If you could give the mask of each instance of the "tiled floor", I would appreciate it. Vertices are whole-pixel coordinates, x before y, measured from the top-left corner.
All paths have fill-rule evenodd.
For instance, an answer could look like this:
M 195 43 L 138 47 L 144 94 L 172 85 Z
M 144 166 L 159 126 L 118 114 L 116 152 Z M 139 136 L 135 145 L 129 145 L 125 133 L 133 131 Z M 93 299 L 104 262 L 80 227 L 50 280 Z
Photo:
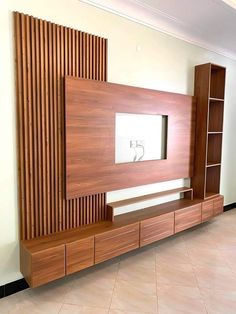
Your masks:
M 29 289 L 0 300 L 0 313 L 29 314 L 79 314 L 83 313 L 98 314 L 108 313 L 112 314 L 151 313 L 168 314 L 181 313 L 192 314 L 196 313 L 223 314 L 236 314 L 236 209 L 227 212 L 208 223 L 202 225 L 162 241 L 158 242 L 143 249 L 125 255 L 112 261 L 102 264 L 85 271 L 33 290 Z

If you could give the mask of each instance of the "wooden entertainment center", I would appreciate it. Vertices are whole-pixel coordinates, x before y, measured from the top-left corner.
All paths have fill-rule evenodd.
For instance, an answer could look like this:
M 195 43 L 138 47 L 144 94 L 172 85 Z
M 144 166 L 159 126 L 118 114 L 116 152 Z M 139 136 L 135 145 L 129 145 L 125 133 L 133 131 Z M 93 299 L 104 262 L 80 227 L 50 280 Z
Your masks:
M 104 261 L 170 236 L 211 219 L 223 211 L 223 196 L 219 195 L 223 125 L 225 68 L 217 65 L 207 64 L 196 66 L 195 73 L 195 97 L 107 83 L 107 40 L 22 14 L 14 13 L 16 37 L 17 100 L 19 139 L 19 187 L 21 218 L 21 240 L 20 245 L 21 271 L 30 287 L 36 287 L 65 276 L 82 270 Z M 167 155 L 165 159 L 130 163 L 118 165 L 114 161 L 114 112 L 121 112 L 151 114 L 163 114 L 168 116 Z M 110 203 L 106 201 L 106 192 L 127 187 L 187 177 L 191 179 L 191 187 L 183 187 L 141 196 Z M 118 215 L 114 215 L 117 208 L 176 194 L 180 194 L 180 199 Z M 101 139 L 95 143 L 94 138 Z

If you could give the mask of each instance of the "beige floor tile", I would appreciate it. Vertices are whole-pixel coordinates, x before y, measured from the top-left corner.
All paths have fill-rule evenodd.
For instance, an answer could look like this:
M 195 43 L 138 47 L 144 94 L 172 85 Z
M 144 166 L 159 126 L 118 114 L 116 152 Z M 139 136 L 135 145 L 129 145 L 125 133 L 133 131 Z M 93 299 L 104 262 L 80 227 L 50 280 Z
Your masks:
M 185 249 L 186 247 L 182 233 L 181 234 L 177 234 L 167 238 L 160 241 L 156 242 L 156 250 L 159 251 L 163 249 L 167 249 L 169 248 L 175 250 L 181 249 Z
M 216 290 L 206 289 L 202 289 L 201 292 L 207 308 L 208 314 L 235 314 L 236 312 L 236 290 L 234 291 Z
M 171 264 L 190 264 L 191 262 L 187 251 L 185 247 L 183 248 L 177 248 L 172 249 L 171 247 L 166 247 L 168 248 L 157 249 L 156 252 L 156 261 L 157 265 L 161 265 L 162 264 L 166 265 Z
M 145 283 L 139 282 L 141 283 L 135 283 L 121 280 L 117 280 L 114 292 L 112 299 L 111 308 L 113 311 L 114 309 L 118 310 L 138 312 L 153 313 L 157 313 L 157 305 L 156 286 L 155 284 Z
M 25 296 L 25 298 L 35 302 L 54 302 L 63 303 L 66 295 L 71 290 L 72 284 L 73 281 L 69 278 L 65 278 L 65 279 L 58 280 L 54 282 L 47 284 L 37 288 L 32 289 L 28 289 L 22 292 Z
M 81 306 L 106 307 L 105 308 L 109 307 L 111 301 L 112 293 L 115 283 L 116 278 L 114 273 L 108 271 L 107 274 L 104 270 L 100 270 L 102 271 L 92 273 L 85 276 L 81 278 L 77 278 L 77 279 L 73 281 L 73 285 L 71 291 L 66 294 L 64 301 L 64 303 L 75 304 Z
M 172 286 L 161 286 L 158 290 L 158 310 L 159 314 L 172 314 L 176 313 L 189 314 L 207 314 L 206 309 L 200 292 L 198 288 L 196 287 Z
M 23 302 L 16 308 L 9 311 L 8 314 L 43 314 L 47 313 L 54 314 L 58 314 L 63 304 L 51 302 L 44 301 L 46 302 L 34 302 L 29 299 L 28 300 Z
M 120 263 L 118 273 L 118 277 L 117 275 L 118 280 L 125 280 L 135 282 L 155 283 L 156 281 L 156 277 L 155 254 L 155 250 L 150 250 L 152 251 L 147 251 L 141 252 L 141 253 L 131 257 L 124 259 L 122 259 Z
M 188 251 L 189 256 L 192 264 L 196 266 L 206 266 L 221 267 L 225 265 L 225 261 L 223 256 L 220 251 L 216 249 L 212 249 L 208 248 L 209 249 L 203 248 L 189 248 Z
M 105 308 L 95 307 L 88 307 L 84 306 L 82 307 L 75 305 L 67 304 L 63 304 L 63 305 L 59 313 L 60 314 L 108 314 L 109 310 Z
M 158 265 L 157 263 L 157 283 L 158 287 L 159 287 L 164 284 L 169 285 L 175 285 L 179 286 L 179 285 L 195 287 L 197 286 L 197 283 L 195 275 L 191 264 L 172 264 L 164 265 L 165 264 Z
M 18 309 L 23 303 L 26 304 L 27 300 L 24 295 L 22 290 L 22 292 L 17 293 L 7 297 L 0 299 L 0 314 L 6 314 L 10 312 L 15 313 L 13 312 L 18 310 Z
M 230 269 L 225 267 L 211 267 L 213 266 L 205 267 L 200 267 L 196 266 L 198 267 L 194 267 L 194 269 L 197 279 L 199 286 L 199 287 L 203 288 L 216 289 L 220 289 L 229 291 L 232 290 L 236 290 L 236 277 L 235 277 Z

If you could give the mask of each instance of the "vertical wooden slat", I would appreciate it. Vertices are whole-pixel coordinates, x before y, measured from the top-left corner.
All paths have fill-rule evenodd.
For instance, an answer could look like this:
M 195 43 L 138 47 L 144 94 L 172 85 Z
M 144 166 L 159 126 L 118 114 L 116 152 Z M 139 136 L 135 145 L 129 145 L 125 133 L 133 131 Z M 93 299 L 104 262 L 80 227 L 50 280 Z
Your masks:
M 96 222 L 106 218 L 106 194 L 103 193 L 71 200 L 65 200 L 63 180 L 64 176 L 64 92 L 62 88 L 63 79 L 65 75 L 72 75 L 85 78 L 106 80 L 107 41 L 98 37 L 44 21 L 23 14 L 15 13 L 15 30 L 17 98 L 19 161 L 19 200 L 21 211 L 21 239 L 28 239 Z
M 21 36 L 22 32 L 21 27 L 21 20 L 22 16 L 18 13 L 14 13 L 15 27 L 15 38 L 16 60 L 16 69 L 17 77 L 16 75 L 17 85 L 16 97 L 17 101 L 17 112 L 18 146 L 18 175 L 19 185 L 18 183 L 19 189 L 19 199 L 21 219 L 21 229 L 20 231 L 22 240 L 26 238 L 26 232 L 25 209 L 25 190 L 24 192 L 25 184 L 25 174 L 24 139 L 23 129 L 24 129 L 23 123 L 24 119 L 23 108 L 23 93 L 22 62 L 22 41 Z
M 39 231 L 38 216 L 39 212 L 38 203 L 39 203 L 38 198 L 39 193 L 38 192 L 38 168 L 34 166 L 38 164 L 37 143 L 38 139 L 37 132 L 37 113 L 36 98 L 37 94 L 36 85 L 36 63 L 35 40 L 35 21 L 31 16 L 30 20 L 31 30 L 30 35 L 31 45 L 30 49 L 31 59 L 31 65 L 32 83 L 31 87 L 32 101 L 32 123 L 33 153 L 33 166 L 34 180 L 33 184 L 34 202 L 34 220 L 32 226 L 32 233 L 34 237 L 39 235 Z

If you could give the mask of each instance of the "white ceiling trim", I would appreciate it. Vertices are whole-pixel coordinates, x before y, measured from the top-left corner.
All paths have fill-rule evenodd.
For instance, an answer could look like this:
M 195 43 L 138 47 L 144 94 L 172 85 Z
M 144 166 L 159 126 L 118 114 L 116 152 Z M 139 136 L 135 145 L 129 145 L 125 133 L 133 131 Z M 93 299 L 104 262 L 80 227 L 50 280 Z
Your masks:
M 150 28 L 161 32 L 189 43 L 210 51 L 234 60 L 236 60 L 236 54 L 230 52 L 225 50 L 218 46 L 212 45 L 202 40 L 191 37 L 183 32 L 181 33 L 172 29 L 173 30 L 168 30 L 164 22 L 162 24 L 156 22 L 151 13 L 151 9 L 155 14 L 164 19 L 170 20 L 180 25 L 189 26 L 187 24 L 171 16 L 160 10 L 156 9 L 154 10 L 146 4 L 142 3 L 138 0 L 114 0 L 110 1 L 104 0 L 78 0 L 81 2 L 88 4 L 117 15 L 128 19 L 135 22 L 146 26 Z M 234 0 L 224 0 L 224 2 L 234 2 Z M 140 14 L 140 10 L 137 9 L 144 8 L 142 14 Z M 132 15 L 128 13 L 132 11 Z

